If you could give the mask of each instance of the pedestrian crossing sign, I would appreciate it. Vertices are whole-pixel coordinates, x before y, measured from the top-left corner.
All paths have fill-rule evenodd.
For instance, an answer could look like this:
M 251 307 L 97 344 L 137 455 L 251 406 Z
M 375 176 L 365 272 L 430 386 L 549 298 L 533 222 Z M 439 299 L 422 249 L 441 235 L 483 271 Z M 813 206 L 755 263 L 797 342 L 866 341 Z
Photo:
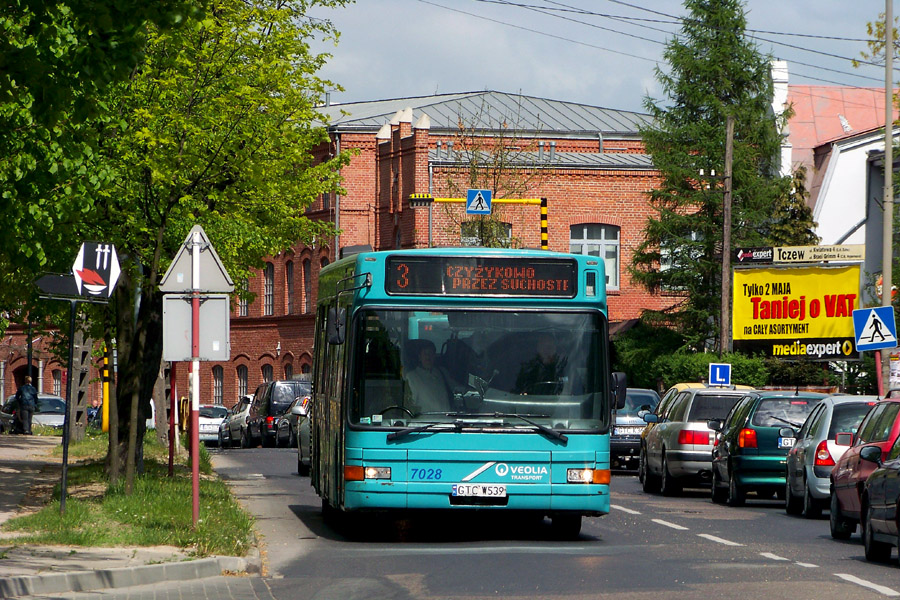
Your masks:
M 898 347 L 897 334 L 893 306 L 884 306 L 873 308 L 857 309 L 852 312 L 857 350 L 862 351 Z
M 476 214 L 487 215 L 491 214 L 492 191 L 485 189 L 467 189 L 466 214 Z

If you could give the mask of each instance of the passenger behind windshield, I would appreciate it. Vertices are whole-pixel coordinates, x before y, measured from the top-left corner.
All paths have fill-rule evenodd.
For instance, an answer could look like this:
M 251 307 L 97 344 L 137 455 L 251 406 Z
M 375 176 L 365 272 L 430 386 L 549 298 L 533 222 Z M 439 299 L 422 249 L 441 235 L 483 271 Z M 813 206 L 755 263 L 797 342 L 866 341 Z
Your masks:
M 435 365 L 436 350 L 434 345 L 431 341 L 424 339 L 408 341 L 415 364 L 415 367 L 405 374 L 412 403 L 418 413 L 441 412 L 448 412 L 454 410 L 453 401 L 453 391 L 464 387 L 454 380 L 444 368 Z

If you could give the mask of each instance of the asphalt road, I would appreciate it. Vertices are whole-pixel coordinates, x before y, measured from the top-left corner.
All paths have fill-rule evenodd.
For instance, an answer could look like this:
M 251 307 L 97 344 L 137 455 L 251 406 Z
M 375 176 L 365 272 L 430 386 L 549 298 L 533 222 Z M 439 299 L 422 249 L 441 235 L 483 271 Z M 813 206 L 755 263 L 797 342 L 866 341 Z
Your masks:
M 297 475 L 295 450 L 261 449 L 213 451 L 215 470 L 230 481 L 236 493 L 257 518 L 257 526 L 263 537 L 268 569 L 261 582 L 218 577 L 207 585 L 224 586 L 233 598 L 258 598 L 330 600 L 436 598 L 610 598 L 635 600 L 667 598 L 775 598 L 858 599 L 900 596 L 900 570 L 896 563 L 881 565 L 866 562 L 858 533 L 845 543 L 830 539 L 827 512 L 817 521 L 787 516 L 780 502 L 749 499 L 747 507 L 737 508 L 711 504 L 706 490 L 687 490 L 682 497 L 668 498 L 643 493 L 634 474 L 616 474 L 613 479 L 613 510 L 609 516 L 586 519 L 579 541 L 553 541 L 547 522 L 504 519 L 494 513 L 476 517 L 455 515 L 407 520 L 358 519 L 334 528 L 322 521 L 320 503 L 306 478 Z M 179 598 L 211 593 L 203 583 L 155 585 L 152 590 L 130 590 L 92 596 L 100 598 Z M 66 598 L 87 598 L 77 593 Z

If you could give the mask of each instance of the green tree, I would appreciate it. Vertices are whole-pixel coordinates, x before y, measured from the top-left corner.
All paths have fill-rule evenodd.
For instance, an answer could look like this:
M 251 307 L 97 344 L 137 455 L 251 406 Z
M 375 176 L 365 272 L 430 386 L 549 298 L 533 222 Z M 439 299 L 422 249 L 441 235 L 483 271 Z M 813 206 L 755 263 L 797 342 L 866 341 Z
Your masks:
M 305 11 L 313 5 L 340 6 L 343 0 L 305 2 L 220 0 L 211 5 L 207 14 L 173 30 L 148 27 L 144 58 L 127 81 L 112 85 L 103 102 L 118 116 L 99 131 L 97 164 L 108 171 L 109 183 L 92 194 L 93 211 L 84 218 L 83 234 L 115 243 L 122 263 L 122 275 L 115 294 L 114 336 L 118 344 L 119 366 L 117 388 L 118 414 L 123 425 L 137 420 L 131 429 L 132 449 L 127 456 L 140 458 L 140 435 L 161 360 L 162 296 L 157 290 L 162 276 L 193 224 L 201 223 L 234 281 L 249 277 L 265 256 L 278 254 L 299 241 L 310 244 L 313 237 L 334 234 L 331 226 L 306 219 L 304 209 L 323 192 L 338 190 L 338 169 L 348 161 L 346 153 L 320 163 L 312 151 L 328 140 L 316 107 L 332 83 L 315 76 L 328 56 L 311 52 L 310 39 L 319 36 L 338 38 L 330 21 L 305 17 Z M 125 426 L 119 430 L 119 442 L 125 444 Z
M 767 244 L 773 246 L 797 246 L 816 245 L 821 240 L 815 232 L 816 224 L 813 218 L 813 212 L 808 203 L 809 192 L 806 186 L 807 176 L 806 166 L 801 166 L 793 172 L 791 189 L 776 198 L 773 213 L 778 217 L 766 223 L 768 227 L 765 234 Z
M 649 202 L 655 213 L 646 223 L 643 240 L 636 250 L 629 270 L 634 280 L 654 292 L 669 291 L 678 298 L 669 308 L 649 314 L 649 318 L 675 326 L 685 337 L 688 347 L 703 348 L 720 334 L 723 187 L 719 181 L 701 178 L 700 172 L 723 174 L 727 116 L 735 119 L 732 176 L 733 202 L 732 245 L 764 246 L 777 198 L 787 196 L 791 180 L 777 175 L 781 139 L 771 112 L 772 85 L 768 60 L 745 35 L 746 19 L 740 0 L 685 0 L 688 13 L 680 34 L 668 42 L 664 55 L 670 72 L 657 69 L 656 74 L 666 97 L 665 102 L 646 98 L 644 105 L 653 118 L 641 132 L 647 150 L 661 174 L 661 185 L 649 193 Z

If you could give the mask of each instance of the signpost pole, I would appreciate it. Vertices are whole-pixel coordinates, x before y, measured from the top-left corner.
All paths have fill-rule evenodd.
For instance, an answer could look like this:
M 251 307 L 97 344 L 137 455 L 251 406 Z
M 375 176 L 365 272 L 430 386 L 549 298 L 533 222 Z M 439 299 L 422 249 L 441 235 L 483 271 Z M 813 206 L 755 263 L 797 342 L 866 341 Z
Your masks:
M 192 524 L 196 528 L 199 518 L 199 369 L 199 358 L 200 354 L 199 337 L 200 287 L 200 263 L 201 241 L 199 232 L 194 231 L 191 248 L 192 256 L 192 328 L 191 416 L 190 427 L 192 470 Z
M 893 218 L 893 158 L 892 154 L 893 124 L 893 51 L 885 51 L 885 98 L 886 102 L 885 113 L 885 142 L 884 165 L 882 272 L 882 306 L 892 306 L 892 298 Z M 885 49 L 893 49 L 893 0 L 885 0 Z M 884 352 L 880 363 L 882 370 L 879 380 L 880 389 L 886 392 L 889 388 L 890 367 L 889 352 Z
M 176 362 L 170 362 L 169 380 L 170 382 L 169 388 L 170 392 L 169 413 L 169 417 L 168 421 L 169 427 L 169 444 L 168 467 L 168 477 L 174 477 L 174 458 L 175 450 L 176 430 L 175 423 L 177 412 Z
M 67 371 L 66 398 L 62 443 L 63 447 L 62 469 L 60 493 L 60 514 L 65 514 L 66 507 L 67 485 L 67 471 L 68 453 L 70 434 L 69 429 L 72 422 L 71 414 L 73 409 L 72 394 L 72 388 L 74 353 L 74 337 L 77 307 L 77 301 L 73 299 L 70 302 L 70 314 L 69 347 Z

